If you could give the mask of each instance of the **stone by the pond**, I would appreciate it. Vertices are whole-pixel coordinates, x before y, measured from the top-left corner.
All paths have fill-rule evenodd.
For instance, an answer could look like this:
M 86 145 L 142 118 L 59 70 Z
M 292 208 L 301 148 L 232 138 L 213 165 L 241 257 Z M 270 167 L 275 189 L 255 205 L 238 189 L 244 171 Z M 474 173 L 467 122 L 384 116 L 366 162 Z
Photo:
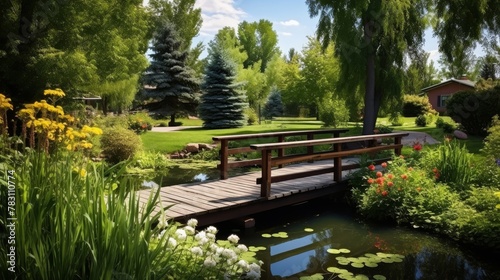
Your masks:
M 190 143 L 185 146 L 185 150 L 190 153 L 198 153 L 200 148 L 199 145 L 200 144 L 194 143 Z
M 457 139 L 461 139 L 464 140 L 468 138 L 467 134 L 459 130 L 455 130 L 453 134 L 454 134 L 454 135 Z
M 201 143 L 197 144 L 199 145 L 199 150 L 210 150 L 214 149 L 214 145 L 209 144 L 205 143 Z

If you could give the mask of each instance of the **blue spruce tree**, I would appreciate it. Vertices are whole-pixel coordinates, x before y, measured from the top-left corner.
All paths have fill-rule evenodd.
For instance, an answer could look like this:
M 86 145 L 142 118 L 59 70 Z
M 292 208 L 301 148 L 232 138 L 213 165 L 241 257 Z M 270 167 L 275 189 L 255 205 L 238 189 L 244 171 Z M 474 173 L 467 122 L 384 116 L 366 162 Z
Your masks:
M 201 102 L 198 108 L 200 118 L 204 121 L 203 127 L 212 129 L 219 128 L 231 128 L 240 127 L 245 124 L 245 119 L 244 110 L 247 106 L 243 89 L 241 90 L 242 83 L 235 82 L 237 71 L 236 65 L 222 48 L 217 46 L 212 46 L 209 56 L 208 64 L 206 69 L 204 82 L 202 85 L 202 91 Z

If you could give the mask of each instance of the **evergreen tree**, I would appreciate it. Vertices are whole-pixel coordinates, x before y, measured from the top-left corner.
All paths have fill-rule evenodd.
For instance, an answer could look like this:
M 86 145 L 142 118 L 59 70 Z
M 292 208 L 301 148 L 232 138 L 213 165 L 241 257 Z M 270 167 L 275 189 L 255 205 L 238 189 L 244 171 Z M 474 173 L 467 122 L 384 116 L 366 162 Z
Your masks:
M 187 66 L 188 52 L 181 49 L 182 42 L 179 38 L 172 24 L 167 23 L 154 37 L 152 49 L 154 53 L 151 55 L 152 61 L 150 66 L 143 76 L 143 84 L 148 86 L 141 92 L 141 97 L 145 100 L 153 99 L 153 102 L 149 102 L 145 107 L 151 111 L 162 114 L 169 115 L 171 120 L 169 125 L 175 125 L 175 118 L 177 113 L 195 114 L 198 103 L 198 99 L 196 93 L 199 88 L 199 82 L 193 70 Z
M 212 47 L 208 63 L 205 73 L 205 79 L 202 85 L 202 92 L 201 103 L 198 109 L 200 117 L 204 122 L 203 126 L 206 128 L 231 128 L 243 126 L 245 122 L 244 109 L 248 106 L 245 102 L 245 96 L 243 91 L 239 89 L 243 85 L 240 83 L 236 83 L 237 67 L 229 58 L 228 54 L 220 47 Z
M 264 110 L 264 115 L 266 119 L 270 119 L 274 117 L 278 117 L 283 115 L 283 105 L 281 97 L 281 94 L 277 89 L 273 89 L 265 105 Z

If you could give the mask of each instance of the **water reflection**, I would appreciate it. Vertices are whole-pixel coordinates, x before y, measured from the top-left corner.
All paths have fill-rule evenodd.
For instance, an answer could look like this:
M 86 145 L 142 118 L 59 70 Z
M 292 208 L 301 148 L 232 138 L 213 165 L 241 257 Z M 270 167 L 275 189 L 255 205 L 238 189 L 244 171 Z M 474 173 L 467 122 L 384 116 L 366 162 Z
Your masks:
M 404 228 L 370 225 L 357 221 L 353 215 L 331 211 L 325 211 L 311 218 L 298 219 L 287 221 L 279 214 L 267 214 L 267 217 L 279 217 L 283 219 L 278 226 L 274 226 L 258 229 L 254 234 L 243 234 L 242 242 L 250 246 L 265 246 L 267 250 L 257 252 L 257 257 L 264 261 L 263 279 L 298 279 L 303 276 L 308 276 L 318 273 L 323 274 L 324 279 L 329 279 L 334 275 L 326 270 L 330 267 L 335 267 L 349 271 L 353 276 L 364 275 L 371 279 L 376 275 L 381 275 L 389 279 L 433 279 L 472 279 L 476 280 L 491 279 L 500 279 L 500 270 L 495 259 L 486 259 L 478 260 L 478 255 L 465 251 L 451 241 Z M 263 238 L 262 233 L 286 232 L 289 237 L 285 239 L 277 237 Z M 375 259 L 377 253 L 390 256 L 394 254 L 403 255 L 402 259 L 386 257 L 379 258 L 378 263 L 371 263 L 370 256 Z M 331 248 L 340 249 L 348 249 L 349 253 L 330 254 L 326 251 Z M 287 211 L 285 215 L 294 216 L 294 211 Z M 303 228 L 312 228 L 315 232 L 306 232 Z M 344 263 L 342 258 L 347 259 Z

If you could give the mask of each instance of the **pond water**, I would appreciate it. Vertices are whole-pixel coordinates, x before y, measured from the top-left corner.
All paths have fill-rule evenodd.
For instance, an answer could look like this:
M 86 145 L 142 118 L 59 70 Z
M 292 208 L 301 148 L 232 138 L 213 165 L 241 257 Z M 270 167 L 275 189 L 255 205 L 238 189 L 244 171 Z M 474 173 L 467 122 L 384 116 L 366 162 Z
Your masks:
M 473 251 L 461 247 L 450 240 L 427 234 L 419 230 L 400 227 L 369 224 L 362 222 L 345 206 L 333 206 L 332 200 L 320 200 L 298 206 L 290 207 L 256 216 L 257 227 L 252 231 L 238 231 L 242 243 L 250 247 L 256 254 L 257 258 L 264 261 L 263 279 L 427 279 L 431 280 L 440 279 L 500 279 L 500 262 L 498 253 Z M 232 227 L 222 225 L 223 231 Z

